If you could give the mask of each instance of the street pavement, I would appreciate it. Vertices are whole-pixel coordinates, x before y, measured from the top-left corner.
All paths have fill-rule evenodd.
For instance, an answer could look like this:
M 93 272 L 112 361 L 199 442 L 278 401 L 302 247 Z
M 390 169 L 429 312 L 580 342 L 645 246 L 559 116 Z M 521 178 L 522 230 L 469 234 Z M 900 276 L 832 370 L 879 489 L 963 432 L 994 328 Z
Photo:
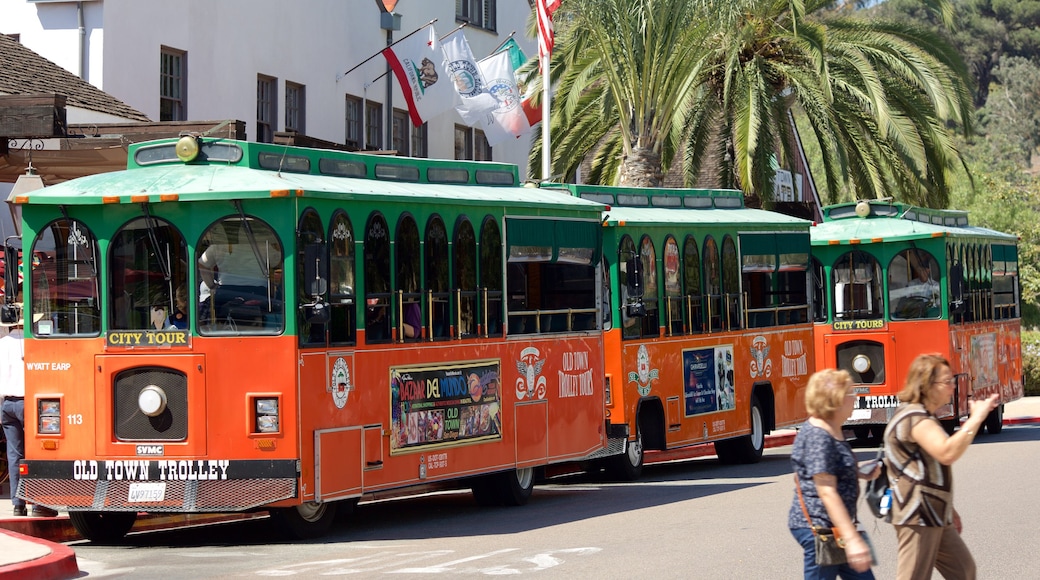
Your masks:
M 63 543 L 83 539 L 72 526 L 67 513 L 62 512 L 55 518 L 17 517 L 11 516 L 13 508 L 9 498 L 9 487 L 5 482 L 0 507 L 0 580 L 12 579 L 63 580 L 77 578 L 80 574 L 73 549 Z M 190 515 L 141 515 L 132 531 L 143 531 L 258 517 L 258 514 L 194 514 Z M 1027 397 L 1005 405 L 1004 424 L 1009 425 L 1040 423 L 1040 397 Z M 660 452 L 648 451 L 644 459 L 648 463 L 673 461 L 714 454 L 713 445 L 707 444 L 683 449 Z M 795 430 L 780 430 L 768 435 L 766 447 L 778 447 L 791 444 L 795 434 Z

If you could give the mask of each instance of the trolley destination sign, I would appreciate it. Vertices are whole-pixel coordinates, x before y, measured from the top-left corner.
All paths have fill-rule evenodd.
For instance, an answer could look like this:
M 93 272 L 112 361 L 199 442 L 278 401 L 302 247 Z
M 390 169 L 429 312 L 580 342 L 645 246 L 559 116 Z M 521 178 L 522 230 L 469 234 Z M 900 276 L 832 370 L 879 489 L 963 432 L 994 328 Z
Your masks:
M 165 330 L 131 330 L 109 331 L 106 335 L 106 347 L 157 347 L 190 346 L 190 335 L 189 330 L 173 329 Z

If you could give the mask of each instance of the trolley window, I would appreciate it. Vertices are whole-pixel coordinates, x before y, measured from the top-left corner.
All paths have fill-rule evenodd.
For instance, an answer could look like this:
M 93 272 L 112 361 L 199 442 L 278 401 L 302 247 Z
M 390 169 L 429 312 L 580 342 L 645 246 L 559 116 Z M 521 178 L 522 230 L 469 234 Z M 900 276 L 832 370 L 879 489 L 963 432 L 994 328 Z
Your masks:
M 911 248 L 899 252 L 888 264 L 888 292 L 891 318 L 895 320 L 937 318 L 941 315 L 940 286 L 938 280 L 940 273 L 938 261 L 929 252 L 916 248 Z
M 32 330 L 34 336 L 97 336 L 101 330 L 100 320 L 97 240 L 91 230 L 75 219 L 60 219 L 48 224 L 35 239 L 31 254 Z
M 186 243 L 180 232 L 165 220 L 141 216 L 124 225 L 114 236 L 110 247 L 108 292 L 109 310 L 109 328 L 113 330 L 139 330 L 188 329 L 190 310 L 188 306 L 187 269 L 188 260 Z
M 281 332 L 284 324 L 284 305 L 280 297 L 285 295 L 282 281 L 272 278 L 272 273 L 282 266 L 283 245 L 271 227 L 257 218 L 240 214 L 225 217 L 209 227 L 202 236 L 196 254 L 196 279 L 200 281 L 198 305 L 198 327 L 200 334 L 275 334 Z
M 883 317 L 883 298 L 881 284 L 881 269 L 877 260 L 871 255 L 861 251 L 851 251 L 841 256 L 832 267 L 833 298 L 834 320 L 877 319 Z

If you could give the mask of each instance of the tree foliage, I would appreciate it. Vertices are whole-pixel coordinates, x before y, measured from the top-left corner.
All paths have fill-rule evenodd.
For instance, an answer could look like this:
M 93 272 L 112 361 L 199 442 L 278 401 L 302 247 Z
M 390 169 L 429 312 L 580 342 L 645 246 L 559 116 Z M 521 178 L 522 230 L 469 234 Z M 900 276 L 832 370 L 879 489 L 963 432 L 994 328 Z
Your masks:
M 752 193 L 771 191 L 776 162 L 785 167 L 792 154 L 788 113 L 794 106 L 803 112 L 815 138 L 826 145 L 819 172 L 832 192 L 847 186 L 857 198 L 892 196 L 924 205 L 941 206 L 947 202 L 951 175 L 961 164 L 948 127 L 969 131 L 972 124 L 970 76 L 959 54 L 934 31 L 902 22 L 867 21 L 844 14 L 833 0 L 573 0 L 565 4 L 551 70 L 557 88 L 551 124 L 553 172 L 571 179 L 584 159 L 592 160 L 587 182 L 657 186 L 680 150 L 685 184 L 706 187 L 736 187 Z M 947 0 L 930 0 L 926 3 L 950 13 Z M 536 143 L 532 161 L 540 156 L 540 143 Z
M 942 34 L 952 42 L 968 64 L 976 81 L 975 104 L 979 108 L 987 103 L 994 72 L 1003 56 L 1015 56 L 1031 59 L 1040 58 L 1040 0 L 956 0 L 952 4 L 956 26 L 942 29 Z M 877 17 L 896 19 L 906 19 L 923 25 L 934 26 L 938 24 L 933 14 L 925 8 L 920 0 L 887 0 L 871 8 L 871 13 Z

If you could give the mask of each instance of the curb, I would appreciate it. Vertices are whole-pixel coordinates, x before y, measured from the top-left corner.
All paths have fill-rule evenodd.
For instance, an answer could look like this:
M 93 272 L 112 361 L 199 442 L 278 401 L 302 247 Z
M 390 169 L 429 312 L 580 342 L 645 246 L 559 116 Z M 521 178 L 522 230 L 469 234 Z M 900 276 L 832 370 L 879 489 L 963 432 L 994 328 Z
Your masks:
M 1040 423 L 1040 417 L 1017 417 L 1013 418 L 1007 418 L 1003 419 L 1003 425 L 1009 425 L 1034 424 Z
M 6 530 L 0 529 L 0 533 L 5 534 L 19 541 L 32 543 L 44 546 L 49 550 L 47 554 L 38 558 L 10 564 L 0 567 L 0 579 L 5 580 L 9 579 L 14 580 L 28 578 L 36 580 L 65 580 L 79 577 L 80 573 L 74 551 L 70 547 L 43 539 Z
M 714 443 L 706 443 L 663 451 L 646 451 L 644 457 L 644 464 L 651 464 L 682 460 L 715 455 Z M 792 430 L 783 429 L 779 434 L 765 436 L 764 448 L 779 447 L 792 444 L 796 433 Z

